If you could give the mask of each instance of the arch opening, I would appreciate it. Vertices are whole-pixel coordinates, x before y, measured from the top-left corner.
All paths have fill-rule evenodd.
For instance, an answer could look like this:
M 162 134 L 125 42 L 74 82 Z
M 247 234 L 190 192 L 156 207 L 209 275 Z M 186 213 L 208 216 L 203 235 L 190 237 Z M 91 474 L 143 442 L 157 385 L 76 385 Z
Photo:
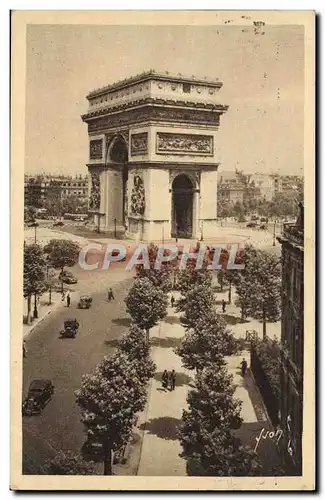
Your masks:
M 174 180 L 172 184 L 172 232 L 171 236 L 174 238 L 192 238 L 193 232 L 193 227 L 194 187 L 190 178 L 185 174 L 179 174 Z

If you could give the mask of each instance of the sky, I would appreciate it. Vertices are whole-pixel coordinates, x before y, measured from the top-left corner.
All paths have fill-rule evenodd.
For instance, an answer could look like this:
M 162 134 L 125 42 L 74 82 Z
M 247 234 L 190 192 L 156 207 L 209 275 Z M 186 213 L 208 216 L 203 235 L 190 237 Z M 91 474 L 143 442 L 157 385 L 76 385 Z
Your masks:
M 90 91 L 150 69 L 189 76 L 217 78 L 224 83 L 219 93 L 220 103 L 229 105 L 229 109 L 222 117 L 218 134 L 221 162 L 219 171 L 241 169 L 246 173 L 261 172 L 303 175 L 304 85 L 304 26 L 267 26 L 258 29 L 252 25 L 242 26 L 150 26 L 140 25 L 118 26 L 68 25 L 27 25 L 25 173 L 87 173 L 88 149 L 87 125 L 80 118 L 88 109 L 86 96 Z

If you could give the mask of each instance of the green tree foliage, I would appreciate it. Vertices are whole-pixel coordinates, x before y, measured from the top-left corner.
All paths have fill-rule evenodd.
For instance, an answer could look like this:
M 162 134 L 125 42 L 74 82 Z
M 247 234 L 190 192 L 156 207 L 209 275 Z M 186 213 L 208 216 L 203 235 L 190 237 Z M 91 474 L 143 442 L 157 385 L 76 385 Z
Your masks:
M 262 319 L 263 323 L 263 337 L 266 338 L 266 321 L 276 321 L 280 318 L 281 310 L 281 268 L 279 258 L 275 255 L 251 246 L 246 246 L 244 254 L 244 260 L 245 268 L 240 274 L 240 280 L 237 284 L 237 289 L 238 303 L 242 308 L 244 312 L 244 316 L 250 316 L 257 319 Z
M 155 265 L 158 251 L 158 247 L 154 244 L 150 244 L 148 248 L 148 252 L 149 264 L 150 268 L 146 269 L 142 264 L 135 266 L 136 270 L 136 274 L 138 278 L 147 278 L 151 281 L 153 285 L 160 288 L 165 292 L 171 291 L 172 285 L 172 280 L 173 262 L 162 262 L 160 268 L 161 269 L 155 269 Z
M 166 316 L 168 299 L 166 294 L 159 288 L 155 287 L 151 281 L 147 278 L 136 278 L 125 301 L 128 312 L 135 323 L 142 329 L 146 330 L 147 334 L 147 340 L 149 340 L 149 330 Z
M 146 339 L 144 331 L 135 324 L 132 324 L 128 333 L 123 336 L 119 342 L 119 348 L 128 358 L 132 362 L 134 362 L 138 378 L 144 384 L 148 382 L 154 375 L 156 370 L 156 366 L 153 362 L 150 356 L 150 347 Z
M 28 317 L 29 319 L 31 308 L 31 298 L 33 294 L 40 295 L 47 289 L 46 272 L 46 259 L 42 247 L 37 244 L 31 244 L 29 245 L 24 245 L 24 265 L 23 288 L 23 294 L 28 300 Z
M 226 323 L 220 315 L 212 313 L 198 320 L 193 328 L 187 330 L 181 342 L 180 346 L 174 350 L 182 359 L 182 363 L 187 369 L 200 371 L 204 368 L 210 365 L 216 369 L 225 365 L 224 357 L 236 353 L 239 348 L 238 342 L 226 327 Z
M 81 249 L 79 245 L 75 242 L 69 240 L 59 239 L 53 239 L 44 247 L 44 251 L 48 256 L 48 261 L 54 268 L 64 270 L 64 267 L 71 267 L 75 265 L 78 261 L 79 255 Z
M 88 438 L 102 444 L 104 468 L 104 474 L 109 476 L 112 472 L 112 451 L 116 451 L 128 442 L 137 418 L 137 413 L 145 408 L 146 396 L 146 391 L 145 387 L 138 378 L 135 364 L 130 362 L 127 356 L 120 351 L 116 351 L 113 356 L 105 358 L 92 374 L 83 376 L 80 390 L 76 391 L 76 401 L 81 410 L 81 420 L 87 430 Z
M 81 455 L 73 453 L 72 451 L 60 451 L 50 460 L 46 462 L 41 474 L 50 475 L 91 475 L 95 473 L 95 464 L 92 462 L 85 461 Z
M 183 450 L 182 456 L 187 459 L 189 465 L 188 470 L 189 475 L 214 476 L 240 476 L 253 475 L 257 470 L 258 465 L 255 458 L 255 454 L 248 448 L 243 446 L 240 440 L 234 436 L 233 430 L 239 428 L 242 422 L 240 415 L 241 401 L 234 398 L 235 387 L 232 376 L 228 374 L 226 368 L 215 369 L 215 367 L 211 366 L 196 375 L 194 388 L 189 393 L 187 399 L 189 409 L 183 411 L 182 422 L 180 429 L 180 442 Z

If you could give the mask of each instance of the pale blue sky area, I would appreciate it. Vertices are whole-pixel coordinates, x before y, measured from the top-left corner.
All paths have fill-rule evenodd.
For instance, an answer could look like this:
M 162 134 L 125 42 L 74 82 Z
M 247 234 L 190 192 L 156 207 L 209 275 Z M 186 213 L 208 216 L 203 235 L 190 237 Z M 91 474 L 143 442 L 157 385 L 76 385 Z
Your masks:
M 238 167 L 246 172 L 276 172 L 303 175 L 304 53 L 304 32 L 302 26 L 266 26 L 263 33 L 255 34 L 253 26 L 145 26 L 29 25 L 27 31 L 26 141 L 26 172 L 86 173 L 88 154 L 87 126 L 79 117 L 88 110 L 86 96 L 89 91 L 150 69 L 189 76 L 219 78 L 225 86 L 219 91 L 220 103 L 230 105 L 229 110 L 221 119 L 219 141 L 222 163 L 219 170 L 233 170 Z

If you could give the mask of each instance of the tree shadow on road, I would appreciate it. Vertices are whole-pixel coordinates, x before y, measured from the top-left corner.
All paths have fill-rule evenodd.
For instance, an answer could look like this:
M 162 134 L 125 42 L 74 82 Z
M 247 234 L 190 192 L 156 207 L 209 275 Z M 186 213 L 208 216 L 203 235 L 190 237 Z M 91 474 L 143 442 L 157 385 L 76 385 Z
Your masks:
M 164 318 L 164 322 L 168 324 L 180 324 L 180 318 L 176 316 L 166 316 L 168 317 Z
M 186 385 L 190 385 L 191 381 L 192 383 L 192 378 L 190 377 L 186 374 L 181 372 L 177 372 L 176 375 L 176 387 L 180 387 Z M 164 372 L 157 372 L 154 377 L 154 379 L 162 382 L 162 373 Z
M 119 346 L 119 339 L 111 339 L 109 340 L 105 340 L 104 343 L 106 346 L 115 348 Z
M 181 423 L 181 419 L 179 419 L 172 417 L 160 417 L 152 419 L 145 423 L 141 424 L 140 429 L 157 436 L 163 439 L 170 440 L 178 440 L 178 430 Z
M 181 338 L 171 337 L 164 338 L 156 337 L 151 337 L 150 342 L 151 346 L 159 347 L 164 348 L 175 348 L 179 346 L 181 342 Z
M 243 320 L 239 317 L 230 314 L 224 313 L 222 315 L 227 324 L 234 325 L 241 323 L 241 324 L 248 323 L 250 322 L 247 320 Z
M 114 323 L 121 326 L 130 326 L 132 322 L 131 318 L 127 317 L 123 317 L 125 318 L 116 318 L 111 320 L 112 322 L 113 323 Z

